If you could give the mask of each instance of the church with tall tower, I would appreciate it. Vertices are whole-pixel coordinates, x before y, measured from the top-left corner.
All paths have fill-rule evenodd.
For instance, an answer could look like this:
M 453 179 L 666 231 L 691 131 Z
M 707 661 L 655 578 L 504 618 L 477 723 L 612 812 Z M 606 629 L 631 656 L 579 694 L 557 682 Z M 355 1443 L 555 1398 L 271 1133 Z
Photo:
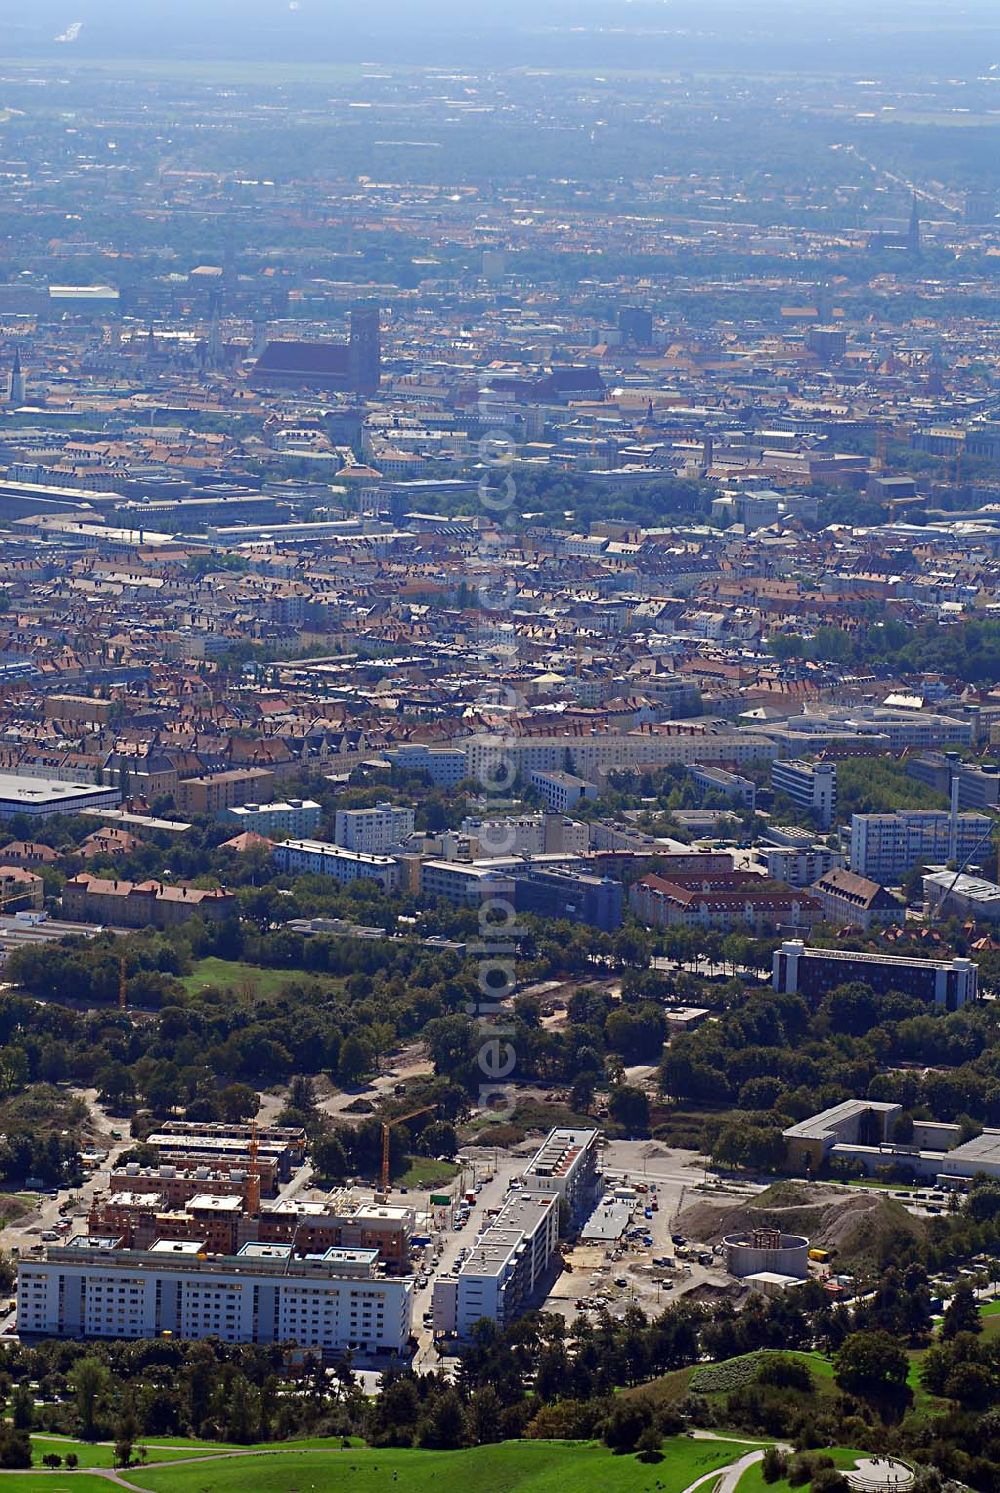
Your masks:
M 15 347 L 14 356 L 9 378 L 6 404 L 12 407 L 19 407 L 25 403 L 25 379 L 20 356 L 20 347 Z

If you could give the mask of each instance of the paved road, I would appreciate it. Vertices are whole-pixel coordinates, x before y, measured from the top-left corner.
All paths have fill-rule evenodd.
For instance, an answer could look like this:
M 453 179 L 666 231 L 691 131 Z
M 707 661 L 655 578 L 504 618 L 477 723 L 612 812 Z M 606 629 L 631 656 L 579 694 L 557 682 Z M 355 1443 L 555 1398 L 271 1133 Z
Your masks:
M 331 1116 L 353 1118 L 350 1107 L 359 1098 L 367 1100 L 374 1106 L 393 1093 L 395 1086 L 417 1077 L 428 1077 L 433 1075 L 433 1065 L 418 1045 L 413 1045 L 396 1058 L 386 1072 L 378 1075 L 368 1084 L 346 1091 L 339 1091 L 319 1101 L 317 1107 L 323 1112 Z
M 61 1188 L 53 1194 L 39 1193 L 35 1211 L 6 1226 L 2 1234 L 2 1247 L 9 1252 L 16 1250 L 25 1257 L 39 1252 L 37 1246 L 45 1244 L 41 1237 L 44 1232 L 55 1231 L 58 1224 L 66 1218 L 71 1218 L 71 1228 L 60 1232 L 60 1238 L 87 1231 L 86 1220 L 95 1192 L 108 1189 L 109 1171 L 116 1165 L 119 1157 L 135 1144 L 128 1134 L 128 1121 L 109 1114 L 99 1102 L 96 1089 L 77 1091 L 90 1110 L 95 1147 L 108 1153 L 103 1163 L 77 1189 Z M 11 1331 L 14 1324 L 14 1311 L 0 1312 L 0 1335 Z M 60 1210 L 72 1195 L 76 1201 L 71 1211 L 61 1215 Z M 111 1130 L 118 1130 L 123 1137 L 116 1142 L 111 1136 Z
M 465 1179 L 470 1189 L 474 1179 L 480 1188 L 464 1229 L 455 1231 L 447 1219 L 444 1227 L 433 1226 L 434 1251 L 440 1254 L 439 1264 L 429 1275 L 428 1287 L 415 1293 L 414 1328 L 419 1344 L 414 1361 L 416 1372 L 429 1372 L 440 1368 L 441 1360 L 432 1345 L 433 1334 L 430 1326 L 423 1326 L 421 1315 L 431 1309 L 434 1275 L 447 1275 L 456 1268 L 460 1251 L 472 1248 L 477 1236 L 485 1226 L 487 1210 L 500 1207 L 508 1193 L 508 1182 L 521 1173 L 536 1146 L 527 1145 L 515 1154 L 490 1148 L 467 1147 L 459 1155 L 459 1161 L 466 1165 Z M 429 1209 L 429 1192 L 415 1194 L 411 1191 L 406 1197 L 394 1192 L 391 1200 Z

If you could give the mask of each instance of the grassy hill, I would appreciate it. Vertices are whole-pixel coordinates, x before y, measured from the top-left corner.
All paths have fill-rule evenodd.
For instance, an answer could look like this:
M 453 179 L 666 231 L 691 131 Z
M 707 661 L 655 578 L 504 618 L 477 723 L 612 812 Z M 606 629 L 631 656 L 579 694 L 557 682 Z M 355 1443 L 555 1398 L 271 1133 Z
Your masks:
M 284 1493 L 301 1493 L 310 1487 L 328 1493 L 385 1493 L 395 1487 L 399 1493 L 466 1493 L 470 1487 L 488 1487 L 491 1493 L 564 1493 L 569 1486 L 576 1493 L 680 1493 L 699 1477 L 731 1463 L 760 1442 L 694 1440 L 680 1435 L 664 1443 L 662 1461 L 643 1464 L 635 1455 L 617 1456 L 595 1443 L 518 1441 L 454 1452 L 379 1450 L 367 1448 L 325 1449 L 306 1445 L 206 1457 L 204 1443 L 191 1443 L 195 1460 L 162 1467 L 130 1468 L 122 1474 L 130 1485 L 147 1493 Z M 45 1484 L 77 1493 L 107 1493 L 108 1482 L 81 1473 L 72 1475 L 41 1471 L 3 1476 L 3 1493 L 24 1493 Z M 174 1438 L 169 1445 L 179 1458 L 184 1438 Z M 157 1447 L 149 1446 L 150 1461 L 158 1455 Z
M 773 1350 L 761 1350 L 716 1363 L 696 1365 L 675 1371 L 622 1391 L 627 1395 L 650 1399 L 659 1404 L 677 1404 L 689 1392 L 695 1392 L 722 1409 L 727 1395 L 736 1389 L 755 1382 L 760 1368 Z M 796 1360 L 808 1366 L 814 1385 L 807 1397 L 815 1401 L 833 1396 L 838 1392 L 834 1380 L 834 1369 L 830 1359 L 817 1352 L 783 1351 L 779 1356 Z M 785 1389 L 781 1393 L 790 1396 L 803 1393 Z

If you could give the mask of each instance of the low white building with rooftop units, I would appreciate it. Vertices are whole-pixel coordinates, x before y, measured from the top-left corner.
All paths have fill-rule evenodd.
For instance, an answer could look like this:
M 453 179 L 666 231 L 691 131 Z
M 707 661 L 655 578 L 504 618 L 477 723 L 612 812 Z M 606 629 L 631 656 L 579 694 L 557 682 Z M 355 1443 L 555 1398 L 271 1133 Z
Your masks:
M 783 1133 L 788 1162 L 798 1170 L 815 1173 L 829 1160 L 856 1163 L 869 1175 L 886 1166 L 912 1173 L 914 1178 L 952 1184 L 982 1174 L 1000 1180 L 1000 1129 L 985 1128 L 979 1136 L 963 1141 L 961 1126 L 948 1122 L 916 1121 L 906 1141 L 896 1139 L 895 1125 L 904 1112 L 901 1104 L 850 1099 L 788 1127 Z
M 58 814 L 73 814 L 89 809 L 112 809 L 121 801 L 121 791 L 116 787 L 0 773 L 0 819 L 8 819 L 22 813 L 32 818 L 46 818 Z

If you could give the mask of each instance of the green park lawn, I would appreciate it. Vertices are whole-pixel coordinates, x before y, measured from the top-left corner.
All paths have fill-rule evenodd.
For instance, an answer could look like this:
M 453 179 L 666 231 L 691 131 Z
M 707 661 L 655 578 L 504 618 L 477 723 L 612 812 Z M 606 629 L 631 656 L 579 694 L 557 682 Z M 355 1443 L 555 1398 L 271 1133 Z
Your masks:
M 665 1443 L 662 1461 L 644 1464 L 634 1456 L 616 1456 L 594 1443 L 511 1442 L 456 1452 L 405 1451 L 350 1448 L 340 1451 L 282 1449 L 255 1456 L 226 1456 L 168 1468 L 128 1469 L 128 1480 L 149 1493 L 259 1493 L 301 1493 L 314 1488 L 320 1493 L 377 1493 L 395 1487 L 402 1493 L 465 1493 L 469 1486 L 488 1487 L 491 1493 L 564 1493 L 568 1486 L 581 1493 L 680 1493 L 695 1479 L 735 1461 L 747 1448 L 740 1442 L 700 1441 L 678 1436 Z
M 1000 1337 L 1000 1301 L 991 1301 L 980 1305 L 980 1313 L 982 1321 L 982 1338 L 984 1342 L 991 1342 Z
M 52 1471 L 40 1467 L 37 1471 L 17 1473 L 3 1472 L 2 1477 L 3 1493 L 38 1493 L 39 1489 L 44 1487 L 51 1493 L 109 1493 L 116 1485 L 99 1476 L 75 1472 L 69 1475 L 63 1470 Z
M 181 982 L 189 995 L 197 995 L 206 985 L 238 996 L 251 993 L 256 997 L 267 998 L 278 994 L 291 983 L 314 985 L 319 980 L 316 975 L 305 971 L 290 969 L 263 968 L 240 961 L 230 961 L 214 957 L 209 957 L 195 962 L 190 973 L 182 978 Z
M 757 1463 L 747 1469 L 743 1474 L 737 1486 L 737 1493 L 794 1493 L 790 1485 L 785 1478 L 771 1484 L 765 1483 L 761 1470 L 761 1465 Z M 817 1455 L 829 1455 L 839 1470 L 853 1469 L 856 1460 L 871 1454 L 846 1448 L 837 1448 L 822 1449 Z
M 80 1469 L 112 1468 L 114 1464 L 113 1446 L 109 1443 L 90 1443 L 77 1441 L 67 1437 L 33 1433 L 31 1437 L 35 1464 L 39 1466 L 44 1455 L 54 1452 L 65 1458 L 68 1452 L 76 1453 Z M 184 1438 L 166 1439 L 161 1447 L 140 1437 L 135 1444 L 147 1446 L 147 1462 L 170 1461 L 180 1458 L 197 1457 L 218 1453 L 220 1447 L 214 1443 L 185 1442 Z
M 440 1162 L 431 1157 L 412 1156 L 405 1172 L 393 1181 L 394 1187 L 400 1185 L 421 1189 L 431 1188 L 451 1182 L 461 1169 L 458 1165 L 449 1161 Z

